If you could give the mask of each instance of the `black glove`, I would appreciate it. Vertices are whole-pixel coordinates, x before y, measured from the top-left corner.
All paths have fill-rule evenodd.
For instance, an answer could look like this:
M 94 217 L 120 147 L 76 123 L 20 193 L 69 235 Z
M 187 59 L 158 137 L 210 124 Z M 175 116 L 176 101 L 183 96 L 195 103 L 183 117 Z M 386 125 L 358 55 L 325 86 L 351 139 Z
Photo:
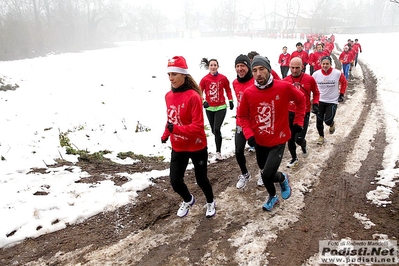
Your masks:
M 317 114 L 319 113 L 319 104 L 316 103 L 312 105 L 312 113 Z
M 344 94 L 341 93 L 338 99 L 338 102 L 343 102 L 344 100 Z
M 174 124 L 169 122 L 167 123 L 167 127 L 170 133 L 172 133 L 174 126 Z
M 167 142 L 168 138 L 167 136 L 164 140 L 161 136 L 161 142 L 164 144 Z
M 234 106 L 234 105 L 233 101 L 229 101 L 230 110 L 233 110 Z
M 254 136 L 253 136 L 249 138 L 248 141 L 247 140 L 249 146 L 254 147 L 256 146 L 256 142 Z
M 209 107 L 209 103 L 206 101 L 203 102 L 203 107 L 206 108 L 208 108 Z
M 304 128 L 296 124 L 293 125 L 293 130 L 295 134 L 303 132 L 302 131 L 303 129 Z

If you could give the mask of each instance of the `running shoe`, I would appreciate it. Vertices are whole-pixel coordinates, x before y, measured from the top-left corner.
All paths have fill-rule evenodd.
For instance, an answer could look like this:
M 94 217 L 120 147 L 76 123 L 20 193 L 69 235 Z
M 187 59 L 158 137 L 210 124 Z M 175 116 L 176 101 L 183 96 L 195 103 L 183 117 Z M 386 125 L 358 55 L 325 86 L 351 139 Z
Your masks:
M 187 215 L 191 206 L 195 203 L 195 199 L 193 195 L 190 196 L 192 197 L 190 201 L 191 202 L 185 202 L 183 201 L 180 206 L 177 212 L 177 214 L 179 217 L 183 217 Z
M 250 179 L 251 177 L 250 173 L 248 171 L 246 174 L 242 174 L 238 176 L 238 181 L 236 185 L 237 190 L 238 189 L 242 189 L 245 188 L 245 187 Z
M 293 159 L 287 163 L 287 168 L 293 168 L 297 166 L 298 166 L 298 160 L 299 159 L 295 158 Z
M 216 205 L 214 200 L 212 203 L 208 203 L 205 205 L 206 209 L 206 217 L 208 218 L 213 217 L 216 213 Z
M 276 195 L 273 197 L 269 196 L 269 197 L 266 203 L 262 206 L 263 210 L 267 211 L 271 211 L 275 205 L 277 205 L 279 202 L 278 196 Z
M 281 193 L 281 195 L 284 200 L 288 199 L 291 195 L 291 187 L 290 187 L 288 175 L 284 173 L 282 173 L 285 178 L 284 181 L 280 183 Z

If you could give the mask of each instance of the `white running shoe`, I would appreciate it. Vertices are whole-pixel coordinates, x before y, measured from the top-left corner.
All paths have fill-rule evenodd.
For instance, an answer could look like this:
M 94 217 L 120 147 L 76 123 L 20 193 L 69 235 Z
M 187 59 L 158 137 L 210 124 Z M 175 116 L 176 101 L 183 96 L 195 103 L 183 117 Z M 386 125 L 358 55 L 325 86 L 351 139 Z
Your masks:
M 261 172 L 259 169 L 259 172 L 257 176 L 257 186 L 262 187 L 264 186 L 263 180 L 261 176 Z
M 223 159 L 223 158 L 220 152 L 217 152 L 216 155 L 216 161 L 222 161 Z
M 205 205 L 206 209 L 206 217 L 208 218 L 213 217 L 216 213 L 216 205 L 214 200 L 212 203 L 208 203 Z
M 193 195 L 190 196 L 192 197 L 190 202 L 185 202 L 183 201 L 180 206 L 177 212 L 177 214 L 179 217 L 183 217 L 187 215 L 191 206 L 195 203 L 195 199 Z
M 250 146 L 248 149 L 249 152 L 255 152 L 255 147 Z
M 298 159 L 296 158 L 294 159 L 293 159 L 288 163 L 287 164 L 287 168 L 293 168 L 297 166 L 298 166 Z
M 238 176 L 238 181 L 236 185 L 237 190 L 238 189 L 242 189 L 245 188 L 246 185 L 249 180 L 250 180 L 251 176 L 249 172 L 245 173 L 247 174 L 242 174 Z

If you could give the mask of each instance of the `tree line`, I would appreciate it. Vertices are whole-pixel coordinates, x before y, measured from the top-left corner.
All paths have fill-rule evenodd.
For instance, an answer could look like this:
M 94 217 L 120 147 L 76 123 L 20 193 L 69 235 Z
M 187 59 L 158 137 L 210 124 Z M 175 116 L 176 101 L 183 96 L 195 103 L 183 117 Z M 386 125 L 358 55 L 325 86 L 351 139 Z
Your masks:
M 266 20 L 271 11 L 275 11 L 288 18 L 306 16 L 315 21 L 315 25 L 326 23 L 332 19 L 342 21 L 348 26 L 370 25 L 393 26 L 398 25 L 399 5 L 387 0 L 348 1 L 340 0 L 335 1 L 319 0 L 312 1 L 310 7 L 308 2 L 300 0 L 259 1 L 249 0 L 222 0 L 216 5 L 210 6 L 208 11 L 202 13 L 197 10 L 203 2 L 199 0 L 181 0 L 169 1 L 176 10 L 172 17 L 164 10 L 146 1 L 130 0 L 0 0 L 0 60 L 10 60 L 45 55 L 51 53 L 78 51 L 108 46 L 121 39 L 128 40 L 143 40 L 151 38 L 163 37 L 161 33 L 198 30 L 220 32 L 224 30 L 233 34 L 238 31 L 256 15 Z

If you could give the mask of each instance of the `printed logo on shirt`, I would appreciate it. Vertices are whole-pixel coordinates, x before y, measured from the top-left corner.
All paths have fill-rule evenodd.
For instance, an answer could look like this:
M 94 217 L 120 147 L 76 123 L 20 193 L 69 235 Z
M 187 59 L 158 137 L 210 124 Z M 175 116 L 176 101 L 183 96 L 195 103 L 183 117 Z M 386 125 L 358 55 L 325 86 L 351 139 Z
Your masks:
M 213 102 L 219 102 L 219 83 L 217 82 L 211 82 L 211 84 L 209 86 L 209 91 L 210 101 Z
M 259 134 L 274 134 L 275 116 L 275 112 L 274 101 L 270 102 L 272 103 L 268 103 L 264 102 L 259 104 L 261 105 L 257 107 L 257 114 L 255 118 L 256 123 L 259 124 L 258 131 L 259 129 Z
M 317 85 L 328 87 L 335 87 L 336 82 L 337 84 L 336 80 L 332 79 L 331 80 L 327 79 L 326 79 L 316 82 L 319 84 Z
M 171 104 L 167 110 L 168 122 L 169 122 L 175 125 L 182 125 L 180 113 L 180 111 L 183 107 L 184 109 L 184 104 L 178 106 L 172 105 Z M 176 140 L 178 138 L 183 139 L 187 139 L 187 137 L 185 136 L 174 134 L 173 135 Z

